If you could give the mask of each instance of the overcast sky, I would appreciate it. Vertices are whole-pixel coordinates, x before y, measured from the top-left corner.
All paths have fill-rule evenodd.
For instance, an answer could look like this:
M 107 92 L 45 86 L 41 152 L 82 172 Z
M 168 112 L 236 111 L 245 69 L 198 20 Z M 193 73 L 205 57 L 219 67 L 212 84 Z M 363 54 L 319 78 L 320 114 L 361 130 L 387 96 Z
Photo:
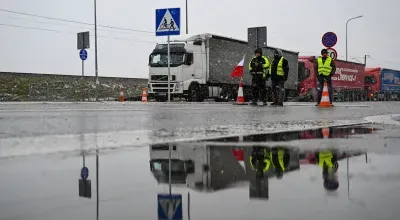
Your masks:
M 400 32 L 400 15 L 398 11 L 400 4 L 399 0 L 340 0 L 332 1 L 310 0 L 296 1 L 282 0 L 278 1 L 262 0 L 245 1 L 233 0 L 188 0 L 189 24 L 189 35 L 203 33 L 212 33 L 247 40 L 247 28 L 254 26 L 268 26 L 268 45 L 300 52 L 300 55 L 318 55 L 322 48 L 321 37 L 326 31 L 334 31 L 339 37 L 338 43 L 335 47 L 341 59 L 345 59 L 345 44 L 346 22 L 349 18 L 360 15 L 365 17 L 349 21 L 348 38 L 348 56 L 364 63 L 364 55 L 368 53 L 367 66 L 378 66 L 400 70 L 400 44 L 398 40 Z M 154 0 L 150 1 L 128 0 L 97 0 L 98 25 L 107 25 L 138 30 L 142 32 L 126 31 L 98 27 L 98 56 L 100 76 L 111 76 L 147 78 L 148 72 L 148 56 L 157 42 L 165 41 L 167 38 L 155 37 L 154 33 L 155 27 L 155 8 L 182 7 L 181 30 L 185 34 L 185 0 Z M 76 47 L 76 32 L 89 31 L 94 34 L 93 26 L 51 20 L 0 11 L 0 71 L 51 73 L 81 75 L 81 64 Z M 93 0 L 1 0 L 0 8 L 15 11 L 83 22 L 94 23 L 93 14 Z M 89 57 L 85 64 L 85 75 L 94 75 L 94 37 L 91 37 L 91 47 L 88 51 Z M 5 25 L 22 26 L 26 28 L 9 27 Z M 45 29 L 49 31 L 25 28 Z

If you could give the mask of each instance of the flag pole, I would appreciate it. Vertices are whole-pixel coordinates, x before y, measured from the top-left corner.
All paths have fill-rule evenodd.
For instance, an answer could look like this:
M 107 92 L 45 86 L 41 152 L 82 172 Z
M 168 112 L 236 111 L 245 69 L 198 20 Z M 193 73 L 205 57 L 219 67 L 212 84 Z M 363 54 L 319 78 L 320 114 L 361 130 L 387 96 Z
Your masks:
M 242 76 L 240 78 L 239 85 L 239 87 L 242 82 L 243 78 L 243 72 L 245 71 L 242 71 Z M 245 53 L 243 57 L 243 70 L 244 68 L 245 55 Z

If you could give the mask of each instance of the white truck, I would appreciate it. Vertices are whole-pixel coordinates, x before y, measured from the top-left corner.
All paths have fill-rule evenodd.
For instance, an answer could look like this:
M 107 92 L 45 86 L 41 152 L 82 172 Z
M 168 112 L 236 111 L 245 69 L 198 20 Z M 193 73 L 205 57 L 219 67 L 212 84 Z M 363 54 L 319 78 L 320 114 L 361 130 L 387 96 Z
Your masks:
M 188 38 L 184 40 L 176 40 L 170 43 L 170 88 L 171 98 L 177 97 L 184 98 L 188 101 L 199 102 L 212 98 L 216 101 L 227 101 L 236 99 L 239 81 L 238 78 L 231 78 L 230 75 L 235 67 L 245 55 L 244 71 L 243 75 L 244 93 L 245 101 L 249 101 L 252 97 L 251 88 L 251 76 L 248 72 L 248 64 L 254 53 L 254 48 L 248 45 L 246 41 L 210 34 L 200 34 Z M 149 56 L 149 71 L 148 94 L 149 98 L 154 98 L 158 101 L 166 101 L 168 96 L 168 79 L 167 44 L 157 44 L 155 48 Z M 288 60 L 290 69 L 288 80 L 285 84 L 286 93 L 286 97 L 295 97 L 297 94 L 299 81 L 298 72 L 298 52 L 293 52 L 281 49 L 285 58 Z M 263 48 L 263 53 L 272 62 L 274 47 Z M 271 81 L 269 80 L 266 85 L 270 87 Z

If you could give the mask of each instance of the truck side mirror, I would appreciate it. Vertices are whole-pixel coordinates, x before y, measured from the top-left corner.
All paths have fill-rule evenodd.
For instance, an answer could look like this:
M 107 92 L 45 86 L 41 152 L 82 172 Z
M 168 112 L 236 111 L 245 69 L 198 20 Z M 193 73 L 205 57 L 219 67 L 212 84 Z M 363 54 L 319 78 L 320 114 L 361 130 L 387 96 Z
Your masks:
M 193 62 L 193 53 L 187 53 L 186 56 L 185 65 L 190 66 Z
M 195 170 L 194 163 L 192 160 L 186 160 L 185 163 L 187 170 L 186 168 L 187 173 L 194 173 Z

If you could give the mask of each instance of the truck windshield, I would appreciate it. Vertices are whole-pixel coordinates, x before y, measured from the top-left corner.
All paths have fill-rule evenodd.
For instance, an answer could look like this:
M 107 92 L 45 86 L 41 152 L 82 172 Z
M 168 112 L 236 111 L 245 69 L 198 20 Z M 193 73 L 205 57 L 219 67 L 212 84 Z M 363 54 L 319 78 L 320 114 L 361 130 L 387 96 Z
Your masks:
M 376 78 L 373 76 L 365 76 L 364 82 L 367 84 L 376 84 L 377 82 L 376 83 Z
M 162 53 L 157 54 L 151 54 L 150 59 L 150 63 L 148 64 L 152 67 L 167 67 L 168 65 L 168 57 L 166 53 Z M 182 65 L 184 62 L 184 53 L 171 53 L 170 56 L 170 66 L 172 67 L 176 67 Z
M 150 161 L 151 170 L 153 171 L 164 172 L 168 172 L 169 170 L 169 160 L 167 159 L 157 159 L 159 160 L 154 160 Z M 183 161 L 181 160 L 172 159 L 171 162 L 171 172 L 176 173 L 184 173 L 185 171 L 185 166 Z

